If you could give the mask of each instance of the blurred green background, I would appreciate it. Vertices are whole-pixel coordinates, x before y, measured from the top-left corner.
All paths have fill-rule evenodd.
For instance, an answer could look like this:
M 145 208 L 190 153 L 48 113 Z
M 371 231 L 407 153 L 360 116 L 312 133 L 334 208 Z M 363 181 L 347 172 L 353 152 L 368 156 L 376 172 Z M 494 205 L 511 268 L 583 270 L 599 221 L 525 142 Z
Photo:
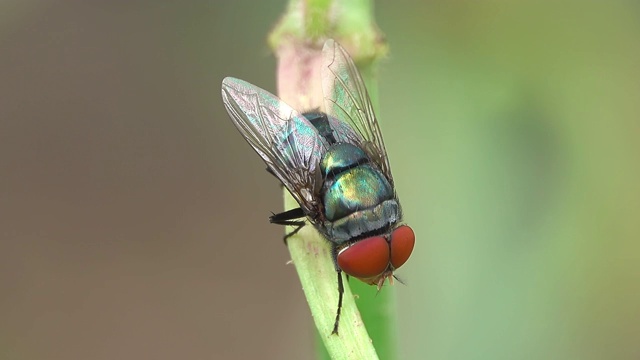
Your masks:
M 264 40 L 285 7 L 286 1 L 182 2 L 157 1 L 107 2 L 4 0 L 0 10 L 0 359 L 210 359 L 313 359 L 313 330 L 302 292 L 281 240 L 282 229 L 268 224 L 267 215 L 282 208 L 279 187 L 230 123 L 220 101 L 220 81 L 231 74 L 275 92 L 275 62 Z M 640 359 L 640 141 L 640 5 L 636 2 L 377 1 L 376 18 L 390 45 L 390 55 L 380 66 L 380 118 L 406 219 L 419 236 L 413 257 L 398 273 L 407 284 L 384 290 L 397 292 L 401 359 Z

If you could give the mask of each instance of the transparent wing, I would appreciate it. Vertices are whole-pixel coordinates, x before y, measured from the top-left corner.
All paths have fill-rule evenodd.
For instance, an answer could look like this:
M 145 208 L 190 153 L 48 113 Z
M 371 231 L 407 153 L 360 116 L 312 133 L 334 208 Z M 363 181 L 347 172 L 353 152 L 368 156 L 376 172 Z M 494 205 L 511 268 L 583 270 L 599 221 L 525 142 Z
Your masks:
M 370 157 L 380 168 L 392 185 L 393 180 L 382 135 L 377 121 L 363 80 L 353 61 L 344 48 L 330 38 L 324 43 L 323 53 L 322 81 L 326 111 L 330 115 L 348 124 L 355 132 L 356 138 L 351 141 L 365 150 Z
M 317 188 L 321 185 L 317 170 L 321 157 L 326 151 L 327 145 L 315 128 L 307 119 L 282 101 L 274 95 L 243 80 L 227 77 L 222 81 L 222 96 L 224 105 L 234 124 L 243 136 L 288 190 L 307 214 L 316 211 L 318 205 L 314 200 L 314 194 Z

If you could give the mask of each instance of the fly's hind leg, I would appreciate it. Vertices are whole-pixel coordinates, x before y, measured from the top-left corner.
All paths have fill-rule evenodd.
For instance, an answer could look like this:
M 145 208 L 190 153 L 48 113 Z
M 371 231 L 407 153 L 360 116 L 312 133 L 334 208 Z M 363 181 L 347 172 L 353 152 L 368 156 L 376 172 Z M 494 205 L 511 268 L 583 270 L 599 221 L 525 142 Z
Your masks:
M 266 171 L 277 179 L 280 180 L 273 170 L 269 167 L 266 167 Z M 279 188 L 284 188 L 284 186 L 281 181 L 279 185 L 281 187 Z
M 269 219 L 270 222 L 274 224 L 289 226 L 295 226 L 296 228 L 292 231 L 286 234 L 283 239 L 284 243 L 286 244 L 289 237 L 295 235 L 298 231 L 304 227 L 306 223 L 304 219 L 306 216 L 301 208 L 296 208 L 280 213 L 272 215 Z

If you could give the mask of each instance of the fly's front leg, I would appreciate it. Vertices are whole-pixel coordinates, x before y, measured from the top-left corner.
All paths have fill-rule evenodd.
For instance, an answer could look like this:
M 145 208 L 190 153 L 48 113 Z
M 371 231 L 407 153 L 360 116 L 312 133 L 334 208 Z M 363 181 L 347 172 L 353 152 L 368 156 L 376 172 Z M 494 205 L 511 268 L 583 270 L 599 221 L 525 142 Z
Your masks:
M 339 296 L 338 303 L 334 325 L 332 332 L 332 334 L 338 335 L 338 330 L 343 301 L 344 289 L 342 274 L 343 273 L 342 269 L 338 266 L 337 257 L 340 246 L 332 242 L 331 255 L 337 275 L 338 285 L 338 292 Z M 347 281 L 350 279 L 347 273 Z
M 342 276 L 342 272 L 341 270 L 337 270 L 338 282 L 338 287 L 339 297 L 337 311 L 333 329 L 332 334 L 334 334 L 338 335 L 338 330 L 341 311 L 343 299 L 344 289 Z
M 280 213 L 272 215 L 269 219 L 270 222 L 274 224 L 289 226 L 295 226 L 296 228 L 292 231 L 288 233 L 284 236 L 283 240 L 286 244 L 288 238 L 296 234 L 306 223 L 304 219 L 306 216 L 301 208 L 296 208 Z

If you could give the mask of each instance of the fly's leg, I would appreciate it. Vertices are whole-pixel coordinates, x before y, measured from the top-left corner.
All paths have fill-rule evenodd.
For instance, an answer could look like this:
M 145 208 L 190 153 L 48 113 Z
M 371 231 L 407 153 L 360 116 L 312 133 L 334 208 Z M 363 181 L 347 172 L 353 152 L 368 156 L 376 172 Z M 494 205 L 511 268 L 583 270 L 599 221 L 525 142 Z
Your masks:
M 341 311 L 343 298 L 344 289 L 342 277 L 342 272 L 341 270 L 337 270 L 338 280 L 338 287 L 339 297 L 337 310 L 336 317 L 332 334 L 334 334 L 338 335 L 338 329 Z
M 266 171 L 269 173 L 277 179 L 280 180 L 273 170 L 269 167 L 268 168 L 267 166 Z M 280 188 L 284 188 L 284 186 L 280 181 L 279 187 L 280 185 Z
M 333 329 L 332 334 L 338 335 L 338 330 L 343 300 L 344 288 L 341 268 L 337 265 L 337 258 L 339 247 L 336 243 L 332 243 L 331 256 L 337 273 L 338 279 L 338 293 L 339 295 L 337 311 Z M 347 273 L 347 281 L 349 280 L 349 276 Z
M 270 167 L 266 167 L 266 171 L 272 175 L 277 178 L 277 177 L 274 172 Z
M 272 215 L 269 219 L 270 222 L 274 224 L 289 226 L 295 226 L 296 228 L 292 231 L 288 233 L 284 236 L 283 240 L 286 244 L 288 238 L 296 234 L 306 223 L 304 219 L 306 216 L 301 208 L 296 208 L 280 213 Z

